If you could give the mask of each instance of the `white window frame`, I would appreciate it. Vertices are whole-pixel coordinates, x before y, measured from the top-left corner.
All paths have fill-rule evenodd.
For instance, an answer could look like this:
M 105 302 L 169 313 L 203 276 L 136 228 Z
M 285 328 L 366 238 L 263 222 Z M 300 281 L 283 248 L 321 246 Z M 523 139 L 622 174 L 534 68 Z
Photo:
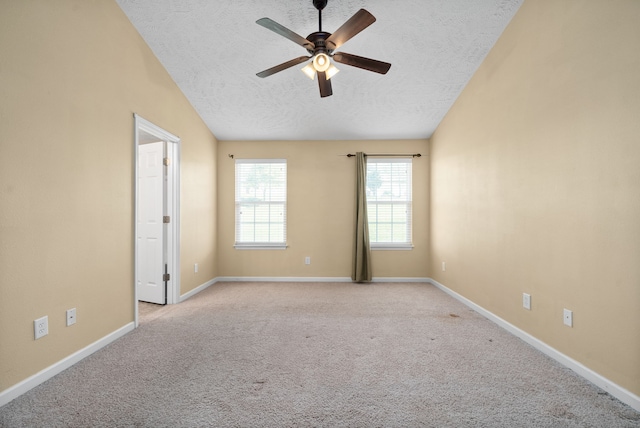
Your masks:
M 410 250 L 413 248 L 412 239 L 413 222 L 412 207 L 412 196 L 413 188 L 412 184 L 413 166 L 412 158 L 396 157 L 367 157 L 367 207 L 369 222 L 370 244 L 371 250 Z M 395 194 L 388 200 L 373 200 L 370 198 L 371 190 L 369 186 L 370 173 L 374 164 L 399 164 L 408 165 L 409 173 L 406 182 L 402 181 L 401 186 L 409 187 L 407 191 L 398 193 L 405 193 L 405 198 L 399 199 L 394 199 L 399 196 Z M 406 240 L 401 242 L 377 242 L 374 235 L 379 229 L 379 224 L 377 224 L 379 217 L 379 212 L 378 208 L 387 205 L 395 206 L 406 204 L 407 228 L 406 235 Z M 372 213 L 372 209 L 377 210 L 375 214 Z M 376 219 L 372 223 L 372 218 Z
M 235 168 L 235 241 L 234 248 L 247 250 L 258 249 L 265 249 L 269 250 L 274 249 L 286 249 L 286 243 L 287 221 L 286 217 L 287 207 L 287 163 L 286 159 L 236 159 Z M 251 203 L 241 201 L 240 194 L 243 189 L 240 182 L 239 170 L 238 165 L 242 164 L 284 164 L 284 176 L 285 183 L 283 196 L 285 200 L 275 201 L 271 200 L 265 201 L 256 201 L 253 206 L 266 204 L 270 206 L 275 205 L 281 205 L 282 224 L 283 230 L 283 241 L 270 242 L 264 241 L 239 241 L 240 233 L 240 216 L 242 212 L 242 207 Z M 272 210 L 269 209 L 269 216 Z M 271 223 L 269 223 L 269 228 L 271 227 Z

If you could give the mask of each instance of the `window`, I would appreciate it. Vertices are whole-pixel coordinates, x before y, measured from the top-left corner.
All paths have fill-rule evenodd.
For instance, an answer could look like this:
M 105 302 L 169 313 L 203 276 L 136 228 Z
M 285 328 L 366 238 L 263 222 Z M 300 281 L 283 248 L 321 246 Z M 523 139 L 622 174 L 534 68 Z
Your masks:
M 377 158 L 367 157 L 367 176 L 366 185 L 368 221 L 371 248 L 400 249 L 407 249 L 412 247 L 411 227 L 412 223 L 412 158 Z
M 287 175 L 286 160 L 274 159 L 253 160 L 249 159 L 237 159 L 236 163 L 235 226 L 235 248 L 275 248 L 284 249 L 286 245 L 286 201 Z

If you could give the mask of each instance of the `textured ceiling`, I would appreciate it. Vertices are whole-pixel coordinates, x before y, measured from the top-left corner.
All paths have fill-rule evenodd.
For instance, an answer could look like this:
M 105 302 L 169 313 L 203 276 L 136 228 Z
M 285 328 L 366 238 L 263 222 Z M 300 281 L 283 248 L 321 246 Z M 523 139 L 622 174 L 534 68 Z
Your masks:
M 429 138 L 524 0 L 329 0 L 322 14 L 322 31 L 333 32 L 362 7 L 377 17 L 377 21 L 336 50 L 392 63 L 390 71 L 383 75 L 337 63 L 340 73 L 332 78 L 333 96 L 320 98 L 317 81 L 312 81 L 300 71 L 304 63 L 263 79 L 256 76 L 258 72 L 307 53 L 303 48 L 255 23 L 258 18 L 268 17 L 304 37 L 318 30 L 318 13 L 310 0 L 117 0 L 117 2 L 216 137 L 220 140 L 328 140 Z

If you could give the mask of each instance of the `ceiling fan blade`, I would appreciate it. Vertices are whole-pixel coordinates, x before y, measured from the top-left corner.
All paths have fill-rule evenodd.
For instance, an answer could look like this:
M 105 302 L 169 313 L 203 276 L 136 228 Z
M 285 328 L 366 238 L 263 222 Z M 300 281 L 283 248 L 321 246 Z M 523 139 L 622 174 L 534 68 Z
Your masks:
M 313 50 L 315 46 L 312 42 L 285 27 L 278 23 L 270 19 L 265 17 L 260 19 L 256 21 L 256 23 L 282 36 L 307 49 Z
M 336 49 L 363 30 L 376 21 L 375 17 L 370 13 L 364 9 L 361 9 L 357 12 L 329 37 L 326 40 L 327 46 L 332 50 Z
M 305 61 L 312 57 L 302 56 L 291 60 L 268 69 L 258 73 L 257 74 L 258 77 L 264 78 L 286 69 L 292 67 Z
M 317 72 L 320 91 L 320 96 L 323 97 L 331 96 L 332 94 L 332 86 L 330 80 L 326 79 L 326 73 L 324 72 Z
M 333 55 L 333 59 L 337 62 L 348 65 L 356 67 L 370 71 L 382 74 L 386 74 L 390 68 L 392 64 L 384 62 L 351 54 L 340 52 Z

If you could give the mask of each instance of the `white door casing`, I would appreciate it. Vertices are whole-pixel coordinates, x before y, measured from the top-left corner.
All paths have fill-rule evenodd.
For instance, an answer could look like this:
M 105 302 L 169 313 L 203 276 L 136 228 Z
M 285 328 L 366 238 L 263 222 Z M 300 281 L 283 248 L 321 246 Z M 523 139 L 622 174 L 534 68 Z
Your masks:
M 180 302 L 180 158 L 181 139 L 134 113 L 134 191 L 135 199 L 134 210 L 134 280 L 133 284 L 134 296 L 134 319 L 136 327 L 138 326 L 138 301 L 146 298 L 144 294 L 140 297 L 138 284 L 144 281 L 141 277 L 142 266 L 143 260 L 148 257 L 142 253 L 143 248 L 139 248 L 139 237 L 141 233 L 138 228 L 141 193 L 139 178 L 140 158 L 139 147 L 161 141 L 165 142 L 165 155 L 168 161 L 164 166 L 164 193 L 161 200 L 164 210 L 162 216 L 168 216 L 170 222 L 162 224 L 163 234 L 163 244 L 160 248 L 163 255 L 163 261 L 159 267 L 160 274 L 165 274 L 165 265 L 170 279 L 164 282 L 162 289 L 167 291 L 165 297 L 161 303 L 175 304 Z

